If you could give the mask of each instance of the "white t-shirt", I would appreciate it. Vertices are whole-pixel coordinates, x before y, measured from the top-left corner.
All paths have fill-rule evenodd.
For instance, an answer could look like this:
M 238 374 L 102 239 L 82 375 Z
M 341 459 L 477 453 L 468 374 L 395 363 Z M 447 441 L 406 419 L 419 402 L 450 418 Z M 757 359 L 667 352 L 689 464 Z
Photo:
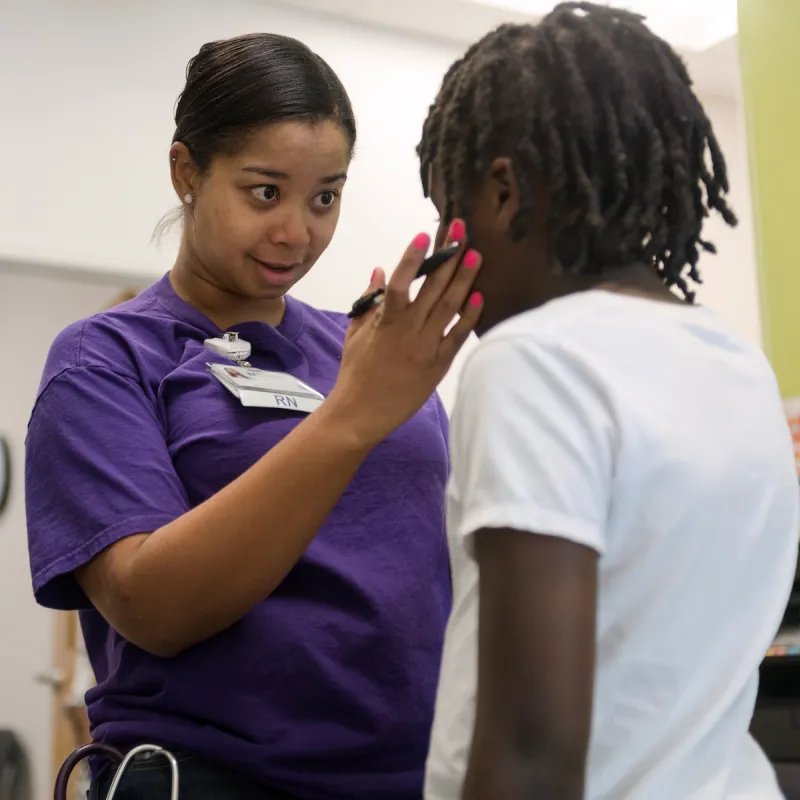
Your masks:
M 764 356 L 705 308 L 666 304 L 597 290 L 565 297 L 503 323 L 482 339 L 464 367 L 451 427 L 452 469 L 447 511 L 455 600 L 447 631 L 426 780 L 425 800 L 459 800 L 473 731 L 476 683 L 477 567 L 471 555 L 471 535 L 479 529 L 504 527 L 570 539 L 600 553 L 595 691 L 587 777 L 586 800 L 771 800 L 782 797 L 769 762 L 748 733 L 757 690 L 758 667 L 781 621 L 796 570 L 800 496 L 790 436 L 774 375 Z

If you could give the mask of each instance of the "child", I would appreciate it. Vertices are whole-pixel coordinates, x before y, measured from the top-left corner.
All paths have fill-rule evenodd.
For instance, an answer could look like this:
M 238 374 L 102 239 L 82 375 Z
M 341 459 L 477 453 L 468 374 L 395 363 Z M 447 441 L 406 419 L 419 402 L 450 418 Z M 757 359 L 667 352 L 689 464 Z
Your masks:
M 484 38 L 450 69 L 427 119 L 419 148 L 423 183 L 446 224 L 458 215 L 484 263 L 473 287 L 483 293 L 482 340 L 465 366 L 453 419 L 448 518 L 455 600 L 446 640 L 426 782 L 426 800 L 577 800 L 710 800 L 781 797 L 770 763 L 748 734 L 761 661 L 778 627 L 794 577 L 798 535 L 798 488 L 790 439 L 774 375 L 761 352 L 694 300 L 698 254 L 714 248 L 701 237 L 704 218 L 712 210 L 733 226 L 724 158 L 680 57 L 631 13 L 588 3 L 562 3 L 537 26 L 504 26 Z

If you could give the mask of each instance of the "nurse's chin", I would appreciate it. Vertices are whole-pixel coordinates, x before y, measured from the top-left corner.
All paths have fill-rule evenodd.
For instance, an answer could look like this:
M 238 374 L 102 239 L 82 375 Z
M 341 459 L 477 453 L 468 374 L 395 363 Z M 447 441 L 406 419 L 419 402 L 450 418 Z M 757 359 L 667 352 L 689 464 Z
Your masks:
M 268 265 L 262 262 L 256 262 L 261 284 L 267 286 L 276 290 L 284 292 L 301 278 L 303 274 L 303 270 L 301 266 L 294 266 L 288 267 Z

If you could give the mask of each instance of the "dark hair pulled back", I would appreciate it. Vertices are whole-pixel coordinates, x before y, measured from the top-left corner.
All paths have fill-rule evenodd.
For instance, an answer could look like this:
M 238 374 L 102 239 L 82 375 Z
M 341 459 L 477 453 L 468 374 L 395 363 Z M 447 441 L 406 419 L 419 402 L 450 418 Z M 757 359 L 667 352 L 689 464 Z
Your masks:
M 178 100 L 175 112 L 176 129 L 172 141 L 185 143 L 200 171 L 207 170 L 215 156 L 234 153 L 247 135 L 261 126 L 286 121 L 301 121 L 316 124 L 329 120 L 337 122 L 345 132 L 353 150 L 356 140 L 356 125 L 351 103 L 342 83 L 328 64 L 304 44 L 293 38 L 271 33 L 256 33 L 204 44 L 188 64 L 185 87 Z
M 343 85 L 331 67 L 319 56 L 298 40 L 277 34 L 257 33 L 204 44 L 187 65 L 185 86 L 176 103 L 173 143 L 180 142 L 186 146 L 201 173 L 208 170 L 215 156 L 235 154 L 248 135 L 263 126 L 286 121 L 306 122 L 313 125 L 328 121 L 339 123 L 349 140 L 351 156 L 356 144 L 356 124 L 350 100 Z M 153 241 L 159 241 L 171 226 L 182 217 L 183 209 L 179 206 L 160 220 L 153 234 Z

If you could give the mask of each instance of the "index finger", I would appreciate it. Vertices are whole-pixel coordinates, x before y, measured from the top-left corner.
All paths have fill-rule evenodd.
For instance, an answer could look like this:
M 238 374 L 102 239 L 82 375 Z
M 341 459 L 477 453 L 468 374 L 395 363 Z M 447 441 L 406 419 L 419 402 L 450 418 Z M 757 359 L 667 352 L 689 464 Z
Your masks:
M 427 233 L 420 233 L 414 239 L 407 249 L 387 284 L 383 308 L 384 317 L 389 317 L 405 309 L 409 304 L 409 294 L 411 286 L 430 246 L 431 238 Z

